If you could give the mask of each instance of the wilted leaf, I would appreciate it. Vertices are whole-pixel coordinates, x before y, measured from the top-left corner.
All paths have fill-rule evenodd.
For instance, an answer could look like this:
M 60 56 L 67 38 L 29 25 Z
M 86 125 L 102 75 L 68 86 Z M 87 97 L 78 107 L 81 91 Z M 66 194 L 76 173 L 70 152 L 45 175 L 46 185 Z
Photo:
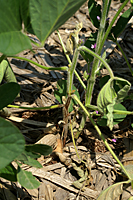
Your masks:
M 37 188 L 41 185 L 40 184 L 32 174 L 33 173 L 20 169 L 22 168 L 18 166 L 18 170 L 17 177 L 19 183 L 24 187 L 28 189 L 32 189 Z
M 103 191 L 101 193 L 97 199 L 98 200 L 116 200 L 116 198 L 117 198 L 122 194 L 123 190 L 123 183 L 126 183 L 124 182 L 120 182 L 118 183 L 117 183 L 109 187 Z
M 119 103 L 123 101 L 123 100 L 126 96 L 131 86 L 131 85 L 127 80 L 117 77 L 113 77 L 115 78 L 110 78 L 107 83 L 103 86 L 98 96 L 97 101 L 97 105 L 99 109 L 103 114 L 107 116 L 107 127 L 108 125 L 111 131 L 113 127 L 113 115 L 114 105 Z M 116 85 L 117 87 L 117 88 L 115 87 Z

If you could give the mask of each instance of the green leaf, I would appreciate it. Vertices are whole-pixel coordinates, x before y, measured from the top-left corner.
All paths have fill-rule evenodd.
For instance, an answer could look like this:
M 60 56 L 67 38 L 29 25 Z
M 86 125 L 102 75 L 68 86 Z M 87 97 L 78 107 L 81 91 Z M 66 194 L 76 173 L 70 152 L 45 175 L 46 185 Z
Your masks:
M 24 187 L 28 189 L 32 189 L 37 188 L 41 185 L 40 184 L 32 174 L 33 173 L 23 170 L 18 166 L 18 170 L 17 177 L 19 183 Z
M 31 49 L 31 45 L 30 40 L 27 36 L 22 33 L 22 24 L 19 7 L 19 1 L 17 0 L 10 0 L 6 1 L 1 1 L 0 4 L 0 44 L 0 52 L 6 55 L 13 55 L 18 53 L 26 49 Z
M 20 0 L 20 11 L 22 20 L 24 24 L 24 29 L 29 32 L 33 34 L 34 34 L 34 32 L 32 28 L 30 15 L 29 8 L 29 0 L 24 1 L 26 0 Z
M 129 165 L 125 165 L 124 167 L 130 176 L 133 181 L 133 165 L 131 164 L 127 164 Z M 124 175 L 126 174 L 122 171 L 122 172 Z
M 79 1 L 71 0 L 51 0 L 53 1 L 45 0 L 37 0 L 39 1 L 34 0 L 30 0 L 29 6 L 30 4 L 30 13 L 32 26 L 34 31 L 36 35 L 43 44 L 44 42 L 51 33 L 56 30 L 70 18 L 82 5 L 82 4 L 86 2 L 86 0 L 77 0 Z
M 123 100 L 126 96 L 131 86 L 131 85 L 127 80 L 117 77 L 113 77 L 115 78 L 110 78 L 107 83 L 103 86 L 98 96 L 97 101 L 97 105 L 99 109 L 103 114 L 107 116 L 107 127 L 108 125 L 111 131 L 113 127 L 113 115 L 114 105 L 119 103 L 123 101 Z M 118 87 L 117 91 L 115 87 L 114 88 L 115 83 Z
M 103 77 L 102 77 L 99 82 L 99 85 L 101 89 L 106 83 L 107 83 L 110 78 L 110 77 L 111 76 L 107 75 Z
M 24 149 L 25 141 L 23 136 L 17 127 L 16 127 L 11 123 L 2 118 L 0 118 L 0 169 L 1 169 L 5 167 L 11 162 L 19 155 L 24 151 Z
M 5 107 L 9 104 L 12 103 L 12 102 L 20 91 L 20 87 L 17 83 L 11 82 L 9 83 L 7 83 L 0 86 L 0 110 Z
M 7 60 L 3 60 L 0 64 L 0 83 L 1 83 L 3 79 L 8 82 L 17 82 L 16 78 L 14 74 L 10 65 Z
M 101 5 L 96 3 L 96 1 L 94 0 L 89 0 L 88 2 L 89 14 L 91 21 L 96 28 L 99 28 L 100 23 L 98 19 L 97 18 L 98 15 L 101 19 Z
M 17 171 L 11 163 L 9 165 L 4 168 L 0 170 L 0 177 L 7 179 L 7 180 L 16 182 L 17 180 Z
M 93 49 L 92 50 L 91 45 L 94 45 L 96 43 L 97 33 L 99 32 L 96 31 L 95 33 L 91 33 L 91 34 L 85 43 L 85 46 L 93 51 L 95 51 L 95 49 Z M 85 60 L 88 61 L 89 58 L 89 62 L 92 62 L 94 57 L 91 55 L 85 52 L 83 52 L 85 53 L 81 52 L 82 55 Z
M 119 182 L 109 187 L 103 191 L 101 193 L 97 199 L 98 200 L 116 200 L 116 198 L 117 198 L 122 194 L 123 190 L 123 183 L 126 183 L 124 182 Z
M 30 166 L 38 168 L 42 168 L 42 166 L 38 161 L 34 159 L 29 156 L 26 155 L 26 151 L 25 151 L 15 159 L 20 161 L 21 161 L 21 162 Z
M 59 102 L 59 103 L 63 104 L 62 97 L 65 96 L 67 100 L 67 95 L 68 97 L 67 92 L 67 82 L 68 81 L 64 80 L 61 79 L 57 81 L 57 86 L 58 90 L 55 90 L 54 93 L 55 97 Z M 78 103 L 72 99 L 69 107 L 69 111 L 70 113 L 73 109 L 73 105 L 75 105 Z M 73 84 L 72 86 L 72 90 L 76 91 L 74 92 L 75 96 L 76 94 L 77 96 L 80 100 L 80 96 L 75 86 Z
M 123 115 L 119 114 L 113 113 L 113 125 L 117 124 L 121 122 L 125 119 L 126 115 L 127 114 L 121 114 Z M 97 123 L 98 125 L 103 126 L 107 126 L 107 116 L 105 115 L 100 118 L 98 118 Z M 126 111 L 126 108 L 121 104 L 115 104 L 114 107 L 115 110 Z
M 128 22 L 131 18 L 133 14 L 133 12 L 131 8 L 130 8 L 124 12 L 119 18 L 115 26 L 113 27 L 111 32 L 112 32 L 116 39 L 120 34 L 125 28 Z
M 28 157 L 27 156 L 28 160 L 29 161 L 23 161 L 23 163 L 33 167 L 40 168 L 44 167 L 36 160 L 32 158 Z
M 28 151 L 41 154 L 42 155 L 46 156 L 52 153 L 52 147 L 44 144 L 35 144 L 31 145 L 26 145 L 25 149 L 27 150 L 25 151 Z

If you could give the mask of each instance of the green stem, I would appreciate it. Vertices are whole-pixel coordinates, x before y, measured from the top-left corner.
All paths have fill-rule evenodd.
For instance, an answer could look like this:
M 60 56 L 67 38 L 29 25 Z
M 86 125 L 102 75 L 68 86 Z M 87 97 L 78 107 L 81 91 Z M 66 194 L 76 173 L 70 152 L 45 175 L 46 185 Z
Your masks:
M 93 118 L 92 118 L 87 110 L 81 102 L 76 95 L 73 94 L 72 97 L 76 102 L 77 100 L 77 102 L 84 111 L 87 116 L 89 117 L 91 122 L 96 130 L 103 141 L 105 145 L 110 152 L 114 158 L 118 163 L 121 167 L 123 171 L 130 180 L 132 179 L 126 170 L 121 162 L 117 157 L 116 155 L 111 148 L 105 139 L 99 128 L 94 121 Z
M 100 60 L 108 71 L 111 78 L 114 78 L 114 75 L 112 70 L 106 61 L 97 54 L 88 48 L 84 46 L 81 46 L 77 49 L 80 51 L 84 51 L 90 54 Z
M 68 67 L 68 71 L 67 86 L 67 91 L 68 95 L 71 95 L 72 88 L 73 80 L 74 71 L 76 67 L 78 58 L 79 56 L 79 52 L 77 48 L 76 48 L 74 52 L 72 64 L 71 65 L 69 69 Z
M 64 52 L 68 61 L 68 62 L 71 66 L 72 63 L 68 54 L 67 55 L 67 51 L 63 42 L 60 34 L 58 30 L 57 29 L 57 33 L 61 44 Z M 79 81 L 83 87 L 85 89 L 86 89 L 86 85 L 84 84 L 82 80 L 78 74 L 76 70 L 74 70 L 74 72 Z
M 133 77 L 133 71 L 130 64 L 129 63 L 127 58 L 123 50 L 120 45 L 116 40 L 115 42 L 120 50 L 125 60 L 130 71 Z
M 116 20 L 119 15 L 123 9 L 129 1 L 130 0 L 125 0 L 119 9 L 110 23 L 110 25 L 109 25 L 103 38 L 99 49 L 98 52 L 98 54 L 102 52 L 101 51 L 104 45 L 105 41 L 107 38 L 112 28 L 112 27 Z
M 68 67 L 67 66 L 61 67 L 49 67 L 43 66 L 29 59 L 23 57 L 15 56 L 9 56 L 17 59 L 23 60 L 27 62 L 29 62 L 43 69 L 48 70 L 62 70 L 67 71 L 68 69 Z
M 124 114 L 129 115 L 133 115 L 133 111 L 129 111 L 117 110 L 113 110 L 113 114 L 114 113 L 122 115 L 126 115 Z
M 62 107 L 62 105 L 56 105 L 45 107 L 26 107 L 14 105 L 8 105 L 7 107 L 17 108 L 22 109 L 35 110 L 43 110 L 50 109 L 54 109 Z

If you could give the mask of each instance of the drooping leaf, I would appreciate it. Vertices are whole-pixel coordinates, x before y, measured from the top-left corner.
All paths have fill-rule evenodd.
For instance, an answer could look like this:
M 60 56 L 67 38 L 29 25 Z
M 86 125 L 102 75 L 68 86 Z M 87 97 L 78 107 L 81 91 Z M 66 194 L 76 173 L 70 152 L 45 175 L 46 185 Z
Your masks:
M 77 0 L 79 1 L 71 0 L 51 0 L 53 1 L 45 0 L 37 0 L 39 1 L 34 0 L 30 0 L 29 7 L 30 5 L 30 10 L 31 22 L 33 29 L 36 35 L 39 39 L 40 41 L 44 43 L 44 42 L 51 33 L 56 30 L 63 24 L 80 8 L 82 4 L 86 2 L 86 0 Z
M 6 55 L 14 55 L 26 49 L 31 49 L 31 45 L 30 40 L 27 36 L 22 33 L 22 23 L 20 15 L 19 5 L 19 1 L 17 0 L 10 0 L 6 1 L 0 1 L 0 52 Z
M 101 193 L 97 199 L 98 200 L 116 200 L 116 198 L 117 198 L 122 194 L 123 190 L 123 184 L 127 182 L 119 182 L 109 187 L 103 191 Z
M 17 181 L 17 171 L 11 163 L 4 168 L 0 170 L 0 177 L 4 178 L 10 181 L 15 181 L 13 182 Z
M 0 86 L 0 110 L 5 107 L 9 104 L 12 103 L 12 102 L 20 91 L 20 87 L 17 83 L 11 82 L 10 83 L 6 83 Z
M 113 125 L 117 124 L 121 122 L 125 119 L 126 115 L 127 114 L 121 114 L 123 115 L 119 114 L 113 113 Z M 98 118 L 97 123 L 98 125 L 103 126 L 107 126 L 107 116 L 105 115 L 100 118 Z M 126 108 L 121 104 L 115 104 L 114 107 L 115 110 L 126 111 Z
M 96 4 L 98 3 L 94 0 L 89 0 L 88 2 L 89 14 L 91 21 L 96 28 L 99 28 L 100 22 L 98 21 L 101 21 L 97 19 L 97 17 L 98 15 L 101 19 L 101 5 L 100 4 Z
M 116 24 L 112 29 L 112 31 L 111 31 L 115 37 L 116 38 L 121 34 L 119 33 L 123 33 L 122 32 L 125 28 L 128 22 L 131 18 L 133 14 L 133 12 L 131 8 L 130 8 L 124 12 L 119 18 Z
M 52 152 L 52 147 L 48 145 L 42 144 L 35 144 L 31 145 L 26 145 L 25 149 L 27 150 L 25 151 L 35 152 L 33 153 L 38 153 L 45 156 L 51 154 Z
M 65 96 L 67 100 L 67 95 L 68 97 L 67 92 L 67 81 L 65 80 L 59 79 L 61 80 L 57 81 L 57 86 L 58 90 L 56 90 L 55 89 L 54 94 L 56 98 L 59 102 L 59 103 L 63 104 L 62 97 L 63 97 Z M 76 105 L 77 104 L 76 101 L 75 102 L 72 98 L 69 108 L 69 112 L 71 112 L 73 109 L 73 105 Z M 79 99 L 80 99 L 80 95 L 79 94 L 76 87 L 73 85 L 72 86 L 72 91 L 73 89 L 75 96 L 76 94 Z
M 114 105 L 120 103 L 126 96 L 131 86 L 131 85 L 127 80 L 117 77 L 113 77 L 115 78 L 110 78 L 107 83 L 103 86 L 98 96 L 97 101 L 97 105 L 99 109 L 103 114 L 107 116 L 107 127 L 108 125 L 111 131 L 113 127 L 113 115 Z M 119 89 L 116 90 L 115 85 L 115 84 L 117 85 Z
M 20 154 L 24 151 L 24 149 L 25 141 L 23 136 L 17 127 L 16 127 L 11 123 L 2 118 L 0 118 L 0 169 L 4 168 L 5 167 L 12 161 Z
M 18 166 L 18 170 L 17 177 L 19 183 L 24 187 L 28 189 L 32 189 L 37 188 L 41 185 L 40 184 L 32 174 L 33 173 L 20 169 L 22 168 Z

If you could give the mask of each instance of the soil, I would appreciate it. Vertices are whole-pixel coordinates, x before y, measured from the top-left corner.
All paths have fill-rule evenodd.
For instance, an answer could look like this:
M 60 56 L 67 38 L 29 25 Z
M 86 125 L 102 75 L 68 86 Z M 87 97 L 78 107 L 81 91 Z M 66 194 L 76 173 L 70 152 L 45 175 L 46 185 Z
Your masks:
M 58 200 L 77 199 L 97 199 L 98 195 L 105 189 L 111 185 L 125 179 L 120 174 L 119 166 L 115 160 L 114 160 L 88 118 L 84 129 L 76 141 L 76 143 L 80 157 L 89 163 L 89 168 L 91 168 L 91 174 L 88 174 L 89 183 L 84 191 L 76 188 L 71 184 L 80 178 L 72 166 L 71 162 L 75 163 L 82 168 L 82 163 L 80 163 L 75 153 L 70 132 L 68 131 L 66 142 L 63 148 L 61 139 L 63 128 L 62 119 L 63 121 L 62 107 L 55 109 L 50 109 L 38 111 L 30 111 L 27 109 L 8 108 L 13 113 L 8 119 L 18 127 L 24 136 L 27 144 L 41 143 L 51 145 L 53 148 L 53 154 L 46 157 L 42 156 L 38 161 L 43 165 L 42 169 L 26 168 L 23 166 L 24 169 L 31 171 L 41 184 L 39 188 L 32 190 L 28 190 L 22 187 L 17 183 L 11 183 L 1 178 L 1 182 L 4 186 L 0 191 L 0 199 L 10 199 L 7 195 L 15 199 L 27 199 L 40 200 L 45 199 L 50 200 L 54 199 Z M 54 92 L 57 87 L 57 81 L 60 79 L 67 79 L 67 73 L 63 71 L 47 71 L 27 62 L 10 58 L 10 62 L 13 70 L 16 76 L 17 80 L 21 87 L 20 97 L 15 99 L 13 104 L 31 107 L 44 107 L 54 105 L 58 105 L 59 103 L 54 96 Z M 116 126 L 115 125 L 111 132 L 108 127 L 100 127 L 101 130 L 106 140 L 124 165 L 133 164 L 133 132 L 131 124 L 133 123 L 132 116 L 127 116 L 123 122 Z M 69 65 L 68 63 L 60 43 L 56 31 L 46 40 L 44 48 L 37 48 L 33 46 L 34 53 L 27 50 L 19 54 L 19 56 L 30 59 L 44 66 L 57 67 Z M 75 24 L 82 21 L 83 25 L 80 35 L 84 35 L 86 39 L 89 37 L 90 33 L 96 31 L 90 20 L 88 12 L 87 3 L 85 3 L 59 30 L 65 45 L 68 35 L 75 29 Z M 107 59 L 109 59 L 109 63 L 115 75 L 127 79 L 132 85 L 133 78 L 125 61 L 118 47 L 107 40 Z M 132 68 L 133 66 L 133 20 L 131 20 L 124 31 L 119 38 L 120 44 Z M 108 74 L 105 68 L 102 68 L 100 76 L 97 76 L 92 103 L 95 103 L 100 89 L 99 84 L 100 78 Z M 77 66 L 77 71 L 86 85 L 86 81 L 83 77 L 84 72 L 87 68 L 87 64 L 80 55 Z M 81 85 L 76 77 L 74 77 L 74 84 L 78 90 L 83 104 L 85 100 L 85 94 Z M 119 1 L 112 1 L 111 8 L 109 13 L 110 21 L 120 6 Z M 118 199 L 122 200 L 127 199 L 132 195 L 132 190 L 129 185 L 128 187 Z M 132 100 L 127 100 L 123 103 L 127 110 L 133 111 L 133 104 Z M 74 128 L 78 130 L 81 117 L 81 114 L 77 114 Z M 27 35 L 37 41 L 34 35 Z M 125 9 L 129 8 L 131 4 L 128 4 Z M 133 87 L 128 94 L 132 93 Z M 97 119 L 95 116 L 94 118 L 95 122 Z

